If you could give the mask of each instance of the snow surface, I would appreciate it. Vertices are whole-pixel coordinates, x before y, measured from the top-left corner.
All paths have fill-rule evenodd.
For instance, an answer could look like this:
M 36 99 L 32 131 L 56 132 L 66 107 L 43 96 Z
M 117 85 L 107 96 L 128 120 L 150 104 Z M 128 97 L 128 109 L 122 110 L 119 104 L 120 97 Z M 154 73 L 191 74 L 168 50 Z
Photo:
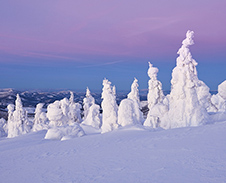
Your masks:
M 157 182 L 209 183 L 214 183 L 225 182 L 226 178 L 226 145 L 225 141 L 226 137 L 226 121 L 219 123 L 196 127 L 190 127 L 167 130 L 146 130 L 141 127 L 131 126 L 126 128 L 122 128 L 105 134 L 96 133 L 88 134 L 85 136 L 65 141 L 47 140 L 44 139 L 46 131 L 35 132 L 14 138 L 1 138 L 0 143 L 0 155 L 1 159 L 0 168 L 0 179 L 5 183 L 23 182 L 24 183 L 37 183 L 64 182 L 68 183 L 91 182 L 105 183 L 118 182 L 128 183 L 135 182 Z

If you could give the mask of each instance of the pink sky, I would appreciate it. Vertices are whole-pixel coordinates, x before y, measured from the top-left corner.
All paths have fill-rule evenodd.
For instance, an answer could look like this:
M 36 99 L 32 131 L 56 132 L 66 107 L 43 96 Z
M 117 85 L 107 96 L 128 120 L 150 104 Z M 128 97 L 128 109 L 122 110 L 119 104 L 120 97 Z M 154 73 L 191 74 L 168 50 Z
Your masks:
M 200 77 L 209 83 L 212 89 L 216 89 L 219 83 L 225 80 L 226 54 L 226 0 L 124 0 L 120 1 L 114 0 L 45 0 L 6 0 L 0 2 L 0 79 L 1 87 L 21 87 L 58 88 L 62 87 L 71 88 L 70 80 L 74 87 L 86 88 L 86 86 L 98 86 L 95 82 L 90 80 L 95 75 L 95 81 L 101 82 L 104 77 L 110 77 L 120 89 L 129 89 L 134 76 L 140 79 L 141 88 L 147 88 L 147 78 L 146 74 L 147 62 L 150 61 L 160 69 L 159 76 L 163 84 L 163 88 L 170 89 L 170 74 L 176 60 L 177 53 L 188 29 L 195 31 L 195 45 L 191 47 L 192 55 L 199 64 Z M 71 78 L 79 78 L 83 77 L 83 82 L 71 81 Z M 23 85 L 14 80 L 19 76 L 24 81 Z M 58 77 L 59 83 L 51 82 Z M 64 80 L 68 79 L 68 86 Z M 61 77 L 57 76 L 60 71 Z
M 145 57 L 158 57 L 164 54 L 175 53 L 175 49 L 179 48 L 181 40 L 183 39 L 187 30 L 191 29 L 195 31 L 197 50 L 202 54 L 207 51 L 210 53 L 225 51 L 226 45 L 226 13 L 225 9 L 226 5 L 226 1 L 222 0 L 209 1 L 207 0 L 185 1 L 177 0 L 160 0 L 152 1 L 148 0 L 140 1 L 127 0 L 123 1 L 78 1 L 70 0 L 66 1 L 52 0 L 30 1 L 21 0 L 19 1 L 5 1 L 1 3 L 0 10 L 0 51 L 17 55 L 35 57 L 55 57 L 73 59 L 74 55 L 79 54 L 102 55 L 110 55 Z

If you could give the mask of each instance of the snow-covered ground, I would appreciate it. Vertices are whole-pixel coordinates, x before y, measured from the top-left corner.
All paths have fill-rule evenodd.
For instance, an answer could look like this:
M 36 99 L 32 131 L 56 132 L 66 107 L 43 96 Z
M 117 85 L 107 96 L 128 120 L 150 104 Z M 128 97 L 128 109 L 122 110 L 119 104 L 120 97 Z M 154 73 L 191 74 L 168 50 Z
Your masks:
M 197 127 L 190 127 L 165 130 L 148 130 L 141 126 L 131 126 L 122 128 L 105 134 L 101 134 L 90 127 L 83 127 L 87 135 L 77 138 L 64 141 L 52 140 L 44 140 L 46 130 L 35 132 L 8 139 L 4 138 L 0 138 L 0 182 L 9 183 L 21 182 L 26 183 L 39 183 L 62 182 L 66 183 L 93 182 L 103 183 L 118 182 L 126 183 L 137 182 L 158 182 L 209 183 L 226 182 L 226 121 Z

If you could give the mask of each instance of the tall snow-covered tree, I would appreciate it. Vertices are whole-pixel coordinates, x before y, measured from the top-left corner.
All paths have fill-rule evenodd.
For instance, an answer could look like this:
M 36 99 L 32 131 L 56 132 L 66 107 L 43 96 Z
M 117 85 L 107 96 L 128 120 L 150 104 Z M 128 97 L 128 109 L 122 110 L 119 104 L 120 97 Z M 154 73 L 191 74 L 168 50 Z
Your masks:
M 33 131 L 37 131 L 45 129 L 48 129 L 48 123 L 47 125 L 48 120 L 46 116 L 46 113 L 42 111 L 44 104 L 45 103 L 40 103 L 36 105 L 35 113 L 34 122 L 33 122 L 34 124 L 32 130 Z
M 127 99 L 128 98 L 136 102 L 137 102 L 137 103 L 140 107 L 140 100 L 139 91 L 138 86 L 139 88 L 138 81 L 135 77 L 134 80 L 131 86 L 131 92 L 127 95 Z
M 116 102 L 115 97 L 112 90 L 111 82 L 106 79 L 104 79 L 103 82 L 102 96 L 101 97 L 103 100 L 101 104 L 103 112 L 102 115 L 102 125 L 101 127 L 102 133 L 105 133 L 113 130 L 118 128 L 117 118 L 118 116 L 117 111 L 118 113 L 118 107 Z
M 83 119 L 85 120 L 89 112 L 89 108 L 94 104 L 95 104 L 95 100 L 92 96 L 90 91 L 88 87 L 87 86 L 86 92 L 86 96 L 83 100 L 83 104 L 84 114 L 84 118 Z
M 164 95 L 162 89 L 162 85 L 160 81 L 158 80 L 157 79 L 158 68 L 154 67 L 149 61 L 148 77 L 149 75 L 150 79 L 148 83 L 148 96 L 147 94 L 148 105 L 149 111 L 146 119 L 144 123 L 144 126 L 146 126 L 154 128 L 158 127 L 160 124 L 162 116 L 166 113 L 168 109 L 166 105 L 163 104 Z
M 197 76 L 197 69 L 196 71 L 197 62 L 193 59 L 189 49 L 189 45 L 190 46 L 194 44 L 193 40 L 194 32 L 189 30 L 186 34 L 186 39 L 182 41 L 182 46 L 177 53 L 180 55 L 178 56 L 176 66 L 173 70 L 172 74 L 171 87 L 171 91 L 169 99 L 169 111 L 167 117 L 164 117 L 164 125 L 162 122 L 162 127 L 167 128 L 173 128 L 191 126 L 196 126 L 204 124 L 208 118 L 208 114 L 205 108 L 199 99 L 199 95 L 198 90 L 200 82 Z
M 120 103 L 118 111 L 118 124 L 122 126 L 124 126 L 134 124 L 142 124 L 143 122 L 143 115 L 141 111 L 140 110 L 140 102 L 139 91 L 138 86 L 139 88 L 138 81 L 135 77 L 134 80 L 131 86 L 131 92 L 127 95 L 127 99 L 123 99 Z
M 21 134 L 24 134 L 29 132 L 32 126 L 31 125 L 28 119 L 26 110 L 23 107 L 21 99 L 18 93 L 17 96 L 15 103 L 15 111 L 12 110 L 14 110 L 14 106 L 12 105 L 8 105 L 8 112 L 9 116 L 8 125 L 8 136 L 9 138 L 17 136 Z

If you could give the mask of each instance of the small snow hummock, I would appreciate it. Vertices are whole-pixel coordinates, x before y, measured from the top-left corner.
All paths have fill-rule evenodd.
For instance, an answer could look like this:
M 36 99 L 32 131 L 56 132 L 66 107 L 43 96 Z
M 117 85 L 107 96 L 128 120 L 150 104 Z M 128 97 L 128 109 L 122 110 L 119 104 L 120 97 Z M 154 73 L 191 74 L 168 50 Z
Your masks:
M 186 35 L 186 39 L 182 41 L 182 46 L 178 52 L 179 56 L 177 59 L 177 64 L 172 73 L 171 88 L 171 92 L 169 98 L 169 112 L 163 118 L 163 124 L 161 121 L 161 126 L 166 129 L 170 128 L 174 128 L 190 126 L 198 126 L 206 123 L 209 117 L 209 116 L 205 108 L 199 100 L 198 93 L 198 89 L 200 82 L 198 79 L 196 67 L 197 62 L 193 59 L 188 47 L 194 44 L 193 40 L 194 32 L 189 30 Z
M 101 97 L 103 100 L 101 104 L 103 112 L 102 115 L 102 124 L 101 128 L 102 132 L 100 133 L 106 133 L 118 128 L 117 118 L 118 116 L 118 107 L 116 101 L 115 96 L 112 90 L 111 82 L 106 79 L 104 79 L 103 82 L 102 96 Z
M 161 121 L 161 119 L 168 110 L 168 106 L 163 103 L 164 97 L 163 91 L 162 90 L 162 86 L 161 82 L 157 80 L 157 78 L 158 68 L 154 67 L 149 61 L 148 77 L 149 75 L 150 79 L 148 83 L 149 89 L 147 98 L 148 100 L 148 105 L 149 111 L 146 119 L 144 123 L 144 127 L 145 126 L 153 128 L 157 128 L 160 125 Z
M 135 124 L 142 124 L 143 122 L 143 115 L 140 109 L 140 100 L 138 86 L 138 81 L 135 77 L 134 80 L 131 86 L 131 91 L 128 95 L 128 97 L 127 99 L 123 99 L 120 103 L 118 111 L 118 124 L 122 126 L 130 125 Z

